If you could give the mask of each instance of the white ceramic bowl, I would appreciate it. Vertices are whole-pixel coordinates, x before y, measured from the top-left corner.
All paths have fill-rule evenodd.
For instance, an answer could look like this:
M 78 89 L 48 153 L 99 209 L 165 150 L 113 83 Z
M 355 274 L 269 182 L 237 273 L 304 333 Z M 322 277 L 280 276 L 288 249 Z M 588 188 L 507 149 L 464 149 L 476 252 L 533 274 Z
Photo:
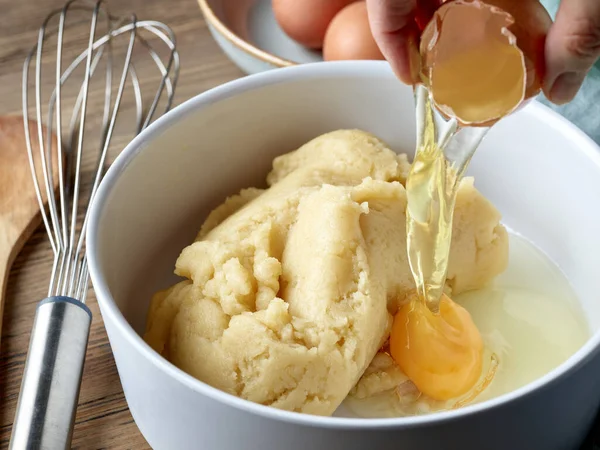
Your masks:
M 495 126 L 473 159 L 470 171 L 476 178 L 476 185 L 501 211 L 506 224 L 528 237 L 562 267 L 578 295 L 594 336 L 564 364 L 530 385 L 491 401 L 429 416 L 391 419 L 325 418 L 282 411 L 248 402 L 224 393 L 192 378 L 154 352 L 141 338 L 151 293 L 175 281 L 172 272 L 178 252 L 193 239 L 207 211 L 241 188 L 262 183 L 274 156 L 291 150 L 321 133 L 341 128 L 358 127 L 375 133 L 397 150 L 411 152 L 415 143 L 412 90 L 398 83 L 385 62 L 340 62 L 303 65 L 254 75 L 223 85 L 189 100 L 154 123 L 129 144 L 107 173 L 92 207 L 88 231 L 88 257 L 91 276 L 130 410 L 145 439 L 157 450 L 278 450 L 447 449 L 476 450 L 570 449 L 583 439 L 600 402 L 600 303 L 598 299 L 598 270 L 600 266 L 600 157 L 597 146 L 573 125 L 536 102 Z
M 286 67 L 298 64 L 322 61 L 322 53 L 304 47 L 287 36 L 280 27 L 275 19 L 271 5 L 271 0 L 197 0 L 212 36 L 227 56 L 244 72 L 251 74 L 275 68 Z

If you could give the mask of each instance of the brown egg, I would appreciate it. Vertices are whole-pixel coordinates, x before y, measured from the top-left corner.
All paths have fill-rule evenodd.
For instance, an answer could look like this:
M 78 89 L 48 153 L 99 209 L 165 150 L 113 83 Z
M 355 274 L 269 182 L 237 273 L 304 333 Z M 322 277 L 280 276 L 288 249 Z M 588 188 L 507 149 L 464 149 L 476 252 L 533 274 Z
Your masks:
M 323 45 L 325 35 L 327 28 L 334 17 L 339 12 L 345 7 L 357 0 L 272 0 L 272 6 L 275 17 L 280 26 L 287 35 L 301 44 L 309 48 L 320 49 Z
M 337 60 L 383 60 L 384 58 L 375 41 L 372 35 L 369 24 L 366 4 L 363 0 L 347 6 L 335 16 L 327 30 L 323 47 L 323 56 L 326 61 Z

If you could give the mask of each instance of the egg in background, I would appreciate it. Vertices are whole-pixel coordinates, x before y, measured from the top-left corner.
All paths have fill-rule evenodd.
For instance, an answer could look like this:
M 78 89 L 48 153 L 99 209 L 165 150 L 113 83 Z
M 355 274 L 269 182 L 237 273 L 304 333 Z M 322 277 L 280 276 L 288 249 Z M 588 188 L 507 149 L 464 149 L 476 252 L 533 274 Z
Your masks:
M 282 30 L 291 38 L 308 48 L 319 49 L 323 46 L 327 28 L 335 16 L 343 9 L 357 0 L 272 0 L 272 6 L 275 17 Z
M 323 46 L 323 56 L 325 61 L 342 60 L 383 60 L 384 58 L 372 35 L 368 18 L 366 1 L 360 1 L 352 3 L 339 12 L 331 22 L 327 30 Z

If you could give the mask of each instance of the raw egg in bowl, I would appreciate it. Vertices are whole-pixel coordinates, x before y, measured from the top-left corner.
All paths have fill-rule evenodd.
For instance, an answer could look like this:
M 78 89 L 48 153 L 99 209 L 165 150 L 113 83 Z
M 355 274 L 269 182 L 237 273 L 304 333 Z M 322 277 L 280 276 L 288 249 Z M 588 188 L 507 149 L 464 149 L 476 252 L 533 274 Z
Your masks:
M 124 150 L 107 173 L 94 202 L 87 233 L 90 271 L 129 407 L 143 435 L 154 449 L 332 449 L 482 449 L 575 448 L 583 439 L 600 405 L 599 369 L 600 315 L 595 274 L 600 265 L 599 212 L 594 206 L 600 195 L 600 156 L 598 147 L 574 126 L 535 101 L 494 125 L 474 156 L 456 201 L 446 307 L 441 303 L 445 324 L 429 317 L 426 349 L 413 346 L 406 353 L 403 320 L 411 317 L 409 272 L 406 265 L 405 184 L 416 143 L 413 89 L 401 84 L 384 61 L 312 63 L 254 75 L 219 87 L 185 102 L 149 127 Z M 454 326 L 466 310 L 481 338 L 480 361 L 464 348 L 479 348 L 469 328 Z M 441 380 L 438 374 L 456 366 L 456 373 Z M 298 384 L 308 372 L 318 383 Z M 455 341 L 439 340 L 440 332 Z

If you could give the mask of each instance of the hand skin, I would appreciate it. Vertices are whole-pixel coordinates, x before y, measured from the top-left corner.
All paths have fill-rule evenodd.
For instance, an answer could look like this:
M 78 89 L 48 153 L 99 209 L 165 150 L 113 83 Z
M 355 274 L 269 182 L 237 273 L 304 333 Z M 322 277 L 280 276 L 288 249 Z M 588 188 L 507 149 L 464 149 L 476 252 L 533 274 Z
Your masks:
M 565 104 L 574 98 L 589 70 L 600 56 L 600 0 L 562 0 L 554 23 L 549 30 L 545 45 L 545 55 L 546 71 L 543 83 L 544 93 L 554 104 Z M 418 81 L 419 62 L 418 45 L 419 30 L 417 24 L 431 17 L 440 0 L 366 0 L 371 28 L 375 39 L 384 55 L 399 78 L 406 84 L 413 84 Z

